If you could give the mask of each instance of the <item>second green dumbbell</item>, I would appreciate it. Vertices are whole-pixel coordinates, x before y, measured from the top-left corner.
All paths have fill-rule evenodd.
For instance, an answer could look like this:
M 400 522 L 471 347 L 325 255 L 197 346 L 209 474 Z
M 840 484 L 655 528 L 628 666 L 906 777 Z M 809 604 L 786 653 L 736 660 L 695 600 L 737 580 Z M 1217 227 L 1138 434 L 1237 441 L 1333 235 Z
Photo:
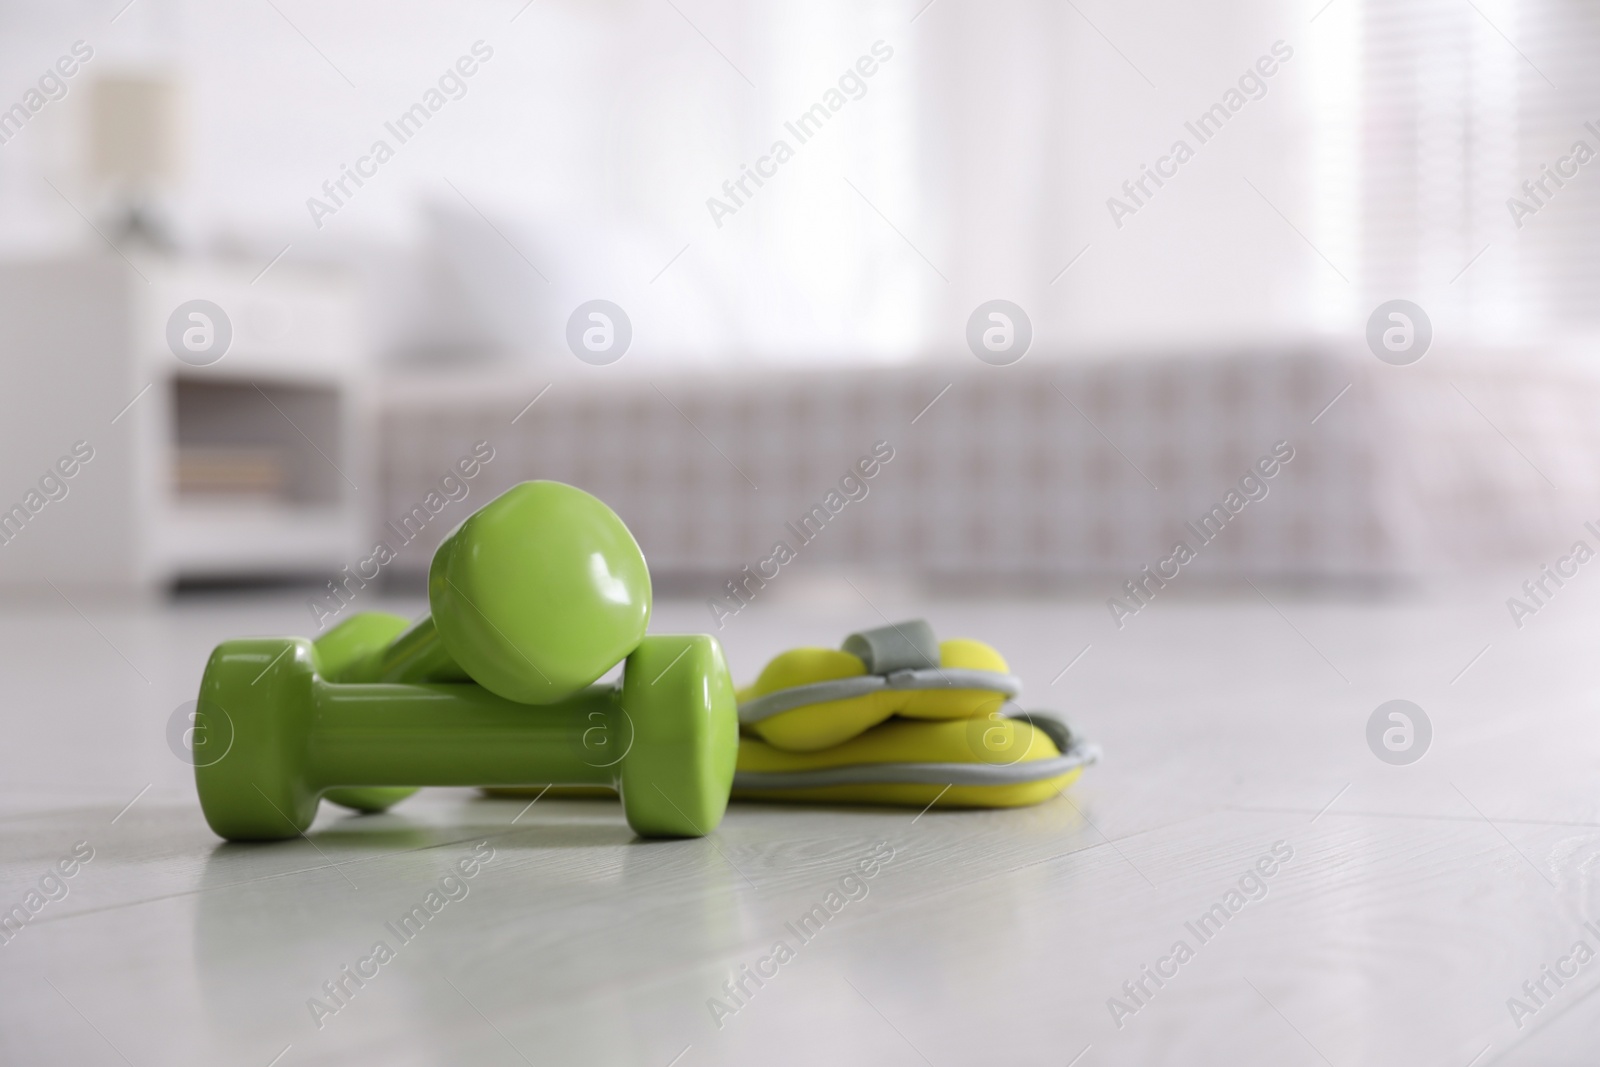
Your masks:
M 474 681 L 505 699 L 524 704 L 550 704 L 589 686 L 635 649 L 647 630 L 652 604 L 650 577 L 642 552 L 621 519 L 599 499 L 572 486 L 550 481 L 530 481 L 514 486 L 468 517 L 436 549 L 429 571 L 430 614 L 376 648 L 369 649 L 341 664 L 340 678 L 351 682 L 437 682 Z M 348 644 L 366 640 L 372 631 L 349 634 Z

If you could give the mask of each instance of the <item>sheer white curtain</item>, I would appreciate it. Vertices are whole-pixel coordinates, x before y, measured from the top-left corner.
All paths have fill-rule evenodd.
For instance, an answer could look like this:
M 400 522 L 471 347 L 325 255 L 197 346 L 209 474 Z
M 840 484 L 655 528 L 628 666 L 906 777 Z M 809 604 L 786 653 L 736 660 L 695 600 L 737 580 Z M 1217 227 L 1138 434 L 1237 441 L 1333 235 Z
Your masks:
M 1600 160 L 1557 182 L 1545 176 L 1582 140 L 1600 158 L 1600 137 L 1584 123 L 1600 121 L 1600 72 L 1592 58 L 1600 42 L 1600 8 L 1576 0 L 1338 0 L 1317 20 L 1318 33 L 1338 46 L 1318 54 L 1314 101 L 1315 238 L 1334 258 L 1348 260 L 1355 285 L 1321 284 L 1317 302 L 1319 322 L 1330 325 L 1363 315 L 1379 302 L 1400 296 L 1416 300 L 1428 310 L 1443 341 L 1545 345 L 1592 336 L 1600 325 Z M 1532 215 L 1512 211 L 1513 201 L 1536 208 Z M 1522 183 L 1543 181 L 1530 196 Z
M 1600 154 L 1600 136 L 1586 124 L 1600 128 L 1600 67 L 1595 58 L 1600 46 L 1600 7 L 1588 0 L 1526 0 L 1516 40 L 1530 59 L 1519 72 L 1524 88 L 1520 109 L 1519 165 L 1516 184 L 1539 175 L 1543 166 L 1555 166 L 1580 140 Z M 1600 162 L 1598 158 L 1556 191 L 1516 235 L 1525 266 L 1527 302 L 1531 320 L 1569 338 L 1584 340 L 1600 335 Z
M 677 195 L 695 205 L 684 235 L 733 326 L 730 338 L 742 356 L 791 362 L 898 360 L 914 355 L 926 341 L 926 307 L 941 279 L 924 258 L 936 248 L 941 205 L 929 195 L 929 176 L 917 167 L 925 58 L 910 37 L 906 11 L 896 5 L 827 1 L 756 8 L 733 6 L 744 26 L 742 68 L 753 84 L 704 103 L 724 116 L 717 139 L 692 158 L 693 177 Z M 760 185 L 746 181 L 730 196 L 722 187 L 758 167 L 773 174 Z M 654 176 L 641 170 L 633 180 L 649 185 Z
M 1520 12 L 1517 0 L 1405 0 L 1397 2 L 1338 3 L 1322 17 L 1325 32 L 1341 37 L 1343 59 L 1328 62 L 1327 105 L 1335 118 L 1341 157 L 1330 154 L 1319 161 L 1344 183 L 1355 168 L 1357 197 L 1328 204 L 1323 221 L 1331 240 L 1359 251 L 1353 267 L 1355 301 L 1349 310 L 1359 316 L 1386 299 L 1411 298 L 1428 310 L 1442 339 L 1461 340 L 1511 335 L 1524 312 L 1519 258 L 1503 202 L 1516 183 L 1518 106 L 1524 83 L 1517 54 L 1502 33 L 1516 39 Z M 1348 124 L 1353 110 L 1359 127 L 1353 138 Z M 1332 91 L 1336 79 L 1346 97 Z

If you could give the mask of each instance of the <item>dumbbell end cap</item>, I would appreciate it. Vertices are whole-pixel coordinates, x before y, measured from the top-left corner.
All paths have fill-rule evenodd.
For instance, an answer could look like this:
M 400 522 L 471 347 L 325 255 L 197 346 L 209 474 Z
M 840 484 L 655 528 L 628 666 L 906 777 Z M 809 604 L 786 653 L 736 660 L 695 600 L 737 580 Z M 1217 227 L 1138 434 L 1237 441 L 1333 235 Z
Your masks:
M 633 733 L 631 748 L 622 763 L 620 786 L 628 824 L 644 837 L 700 837 L 717 827 L 728 805 L 738 748 L 737 701 L 720 642 L 710 635 L 669 635 L 646 637 L 627 661 L 620 703 Z
M 224 642 L 213 651 L 203 675 L 196 711 L 195 729 L 211 749 L 206 759 L 195 760 L 196 785 L 204 815 L 213 832 L 230 841 L 281 840 L 299 836 L 313 823 L 318 805 L 317 791 L 306 782 L 305 768 L 313 713 L 317 660 L 312 642 L 304 638 L 250 638 Z

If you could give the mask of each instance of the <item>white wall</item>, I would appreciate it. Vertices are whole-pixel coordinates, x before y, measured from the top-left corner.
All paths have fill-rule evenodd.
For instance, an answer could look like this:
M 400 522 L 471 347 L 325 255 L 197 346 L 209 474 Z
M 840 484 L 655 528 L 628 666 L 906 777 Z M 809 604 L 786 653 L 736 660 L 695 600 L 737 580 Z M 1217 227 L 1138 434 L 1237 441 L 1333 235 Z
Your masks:
M 196 0 L 138 0 L 113 22 L 121 0 L 38 5 L 0 2 L 0 107 L 14 100 L 77 38 L 97 51 L 70 91 L 0 150 L 0 249 L 96 239 L 46 179 L 93 216 L 95 195 L 76 167 L 85 77 L 131 66 L 178 70 L 190 89 L 191 168 L 171 207 L 189 243 L 233 246 L 264 263 L 287 243 L 291 258 L 350 258 L 383 283 L 372 328 L 382 348 L 424 351 L 514 346 L 542 358 L 562 358 L 561 324 L 578 301 L 604 295 L 630 310 L 639 358 L 726 361 L 900 360 L 961 347 L 964 321 L 978 301 L 1005 296 L 1030 310 L 1040 353 L 1150 347 L 1194 349 L 1326 332 L 1356 337 L 1371 305 L 1397 295 L 1422 301 L 1460 335 L 1567 324 L 1586 289 L 1549 264 L 1595 263 L 1585 243 L 1511 231 L 1501 205 L 1534 158 L 1581 125 L 1472 7 L 1435 0 L 1281 3 L 1247 0 L 1197 6 L 1162 0 L 977 5 L 958 0 L 894 3 L 577 2 L 401 3 L 207 5 Z M 480 38 L 495 56 L 339 213 L 314 227 L 306 203 Z M 777 138 L 879 39 L 894 51 L 866 88 L 719 229 L 705 203 Z M 1590 30 L 1565 0 L 1483 0 L 1483 12 L 1570 80 L 1582 69 L 1573 39 Z M 1184 128 L 1281 39 L 1295 54 L 1213 141 L 1201 146 Z M 1120 229 L 1105 202 L 1182 137 L 1197 155 Z M 1554 207 L 1585 220 L 1600 202 L 1599 180 Z M 1499 245 L 1458 283 L 1449 276 L 1487 242 Z

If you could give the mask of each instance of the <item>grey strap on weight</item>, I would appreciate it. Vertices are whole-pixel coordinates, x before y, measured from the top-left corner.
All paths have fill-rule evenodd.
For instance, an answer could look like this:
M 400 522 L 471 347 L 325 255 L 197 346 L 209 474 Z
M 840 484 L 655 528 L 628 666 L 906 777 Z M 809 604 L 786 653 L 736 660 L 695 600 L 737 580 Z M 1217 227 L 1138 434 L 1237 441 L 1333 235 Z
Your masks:
M 902 671 L 887 676 L 871 675 L 857 676 L 784 689 L 753 699 L 739 706 L 738 716 L 741 723 L 753 723 L 795 708 L 865 695 L 887 689 L 921 690 L 945 688 L 987 690 L 1010 700 L 1021 693 L 1021 681 L 1014 675 L 988 671 L 956 668 Z
M 939 667 L 940 655 L 939 644 L 930 625 L 924 620 L 913 620 L 849 634 L 842 645 L 842 651 L 855 655 L 864 662 L 868 674 L 885 675 L 904 670 L 935 669 Z
M 740 704 L 737 714 L 741 723 L 750 724 L 801 707 L 861 696 L 885 690 L 970 689 L 990 691 L 1010 700 L 1021 694 L 1021 680 L 1012 674 L 976 669 L 939 667 L 939 646 L 930 625 L 920 619 L 850 634 L 841 649 L 864 661 L 868 674 L 782 689 Z

